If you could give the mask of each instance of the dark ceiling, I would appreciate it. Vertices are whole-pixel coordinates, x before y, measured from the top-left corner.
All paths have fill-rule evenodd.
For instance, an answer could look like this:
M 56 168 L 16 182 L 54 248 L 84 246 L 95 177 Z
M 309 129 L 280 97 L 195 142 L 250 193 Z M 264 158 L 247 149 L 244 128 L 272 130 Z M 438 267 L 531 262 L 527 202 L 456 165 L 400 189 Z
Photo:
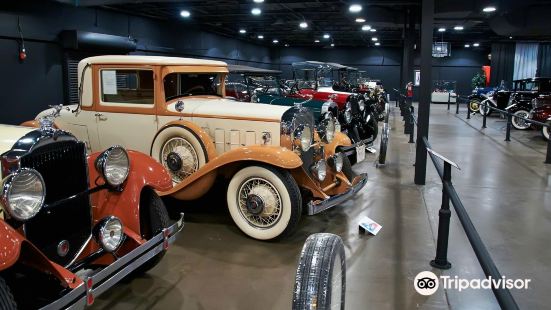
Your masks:
M 230 37 L 236 37 L 262 44 L 271 45 L 273 40 L 277 39 L 279 45 L 328 47 L 332 42 L 337 46 L 360 46 L 373 45 L 372 37 L 377 37 L 382 46 L 401 46 L 402 33 L 407 16 L 419 23 L 420 0 L 379 0 L 357 1 L 322 0 L 299 1 L 295 0 L 266 0 L 262 3 L 256 3 L 251 0 L 190 0 L 186 1 L 110 0 L 57 0 L 61 2 L 82 6 L 98 7 L 156 19 L 178 21 L 197 25 L 206 30 Z M 551 14 L 551 1 L 514 0 L 436 0 L 434 41 L 444 40 L 454 45 L 460 45 L 477 42 L 484 46 L 496 41 L 510 40 L 510 36 L 515 40 L 551 40 L 551 32 L 547 22 Z M 362 3 L 363 9 L 358 13 L 351 13 L 348 9 L 351 3 Z M 483 13 L 481 8 L 491 3 L 499 9 L 493 13 Z M 185 19 L 180 16 L 180 10 L 188 10 L 192 15 Z M 377 32 L 361 31 L 362 25 L 370 25 Z M 263 12 L 256 17 L 250 13 L 253 8 L 260 8 Z M 305 21 L 310 25 L 307 29 L 299 29 L 299 23 Z M 463 31 L 452 30 L 457 24 L 464 27 Z M 366 23 L 359 23 L 354 20 L 358 17 L 364 18 Z M 441 27 L 445 27 L 446 31 L 442 33 L 436 30 Z M 239 29 L 246 29 L 246 34 L 239 33 Z M 323 34 L 330 34 L 330 39 L 323 38 Z M 258 39 L 258 35 L 263 35 L 264 39 Z

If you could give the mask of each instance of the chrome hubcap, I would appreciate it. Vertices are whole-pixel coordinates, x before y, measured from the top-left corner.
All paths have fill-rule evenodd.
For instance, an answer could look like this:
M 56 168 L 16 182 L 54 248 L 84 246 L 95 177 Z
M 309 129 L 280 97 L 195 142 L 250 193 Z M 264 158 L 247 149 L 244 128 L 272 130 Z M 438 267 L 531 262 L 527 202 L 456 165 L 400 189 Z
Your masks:
M 162 148 L 161 153 L 162 163 L 169 172 L 174 183 L 179 183 L 193 173 L 199 169 L 199 160 L 194 148 L 187 140 L 179 137 L 175 137 L 167 141 Z
M 252 226 L 260 228 L 269 228 L 275 225 L 281 217 L 282 209 L 282 203 L 280 195 L 273 184 L 262 178 L 252 178 L 247 180 L 240 186 L 238 196 L 238 203 L 239 211 L 243 218 Z
M 529 127 L 529 123 L 524 120 L 524 119 L 512 117 L 515 119 L 513 121 L 516 123 L 519 128 L 527 128 Z M 515 115 L 526 118 L 528 117 L 528 114 L 525 112 L 521 112 L 519 113 L 515 113 Z

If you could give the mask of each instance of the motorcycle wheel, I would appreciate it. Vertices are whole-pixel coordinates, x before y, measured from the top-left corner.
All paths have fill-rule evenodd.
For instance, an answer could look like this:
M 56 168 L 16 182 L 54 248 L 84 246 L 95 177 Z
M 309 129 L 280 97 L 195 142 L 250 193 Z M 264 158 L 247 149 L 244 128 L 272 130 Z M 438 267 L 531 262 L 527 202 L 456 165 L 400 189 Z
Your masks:
M 471 111 L 477 113 L 475 112 L 479 112 L 480 108 L 480 100 L 475 98 L 476 99 L 473 99 L 469 102 L 470 108 Z
M 520 130 L 525 130 L 529 128 L 530 128 L 530 123 L 526 121 L 523 119 L 515 117 L 514 116 L 520 116 L 518 117 L 528 118 L 529 116 L 529 112 L 525 110 L 519 110 L 515 112 L 514 111 L 514 115 L 512 118 L 512 124 L 515 129 Z

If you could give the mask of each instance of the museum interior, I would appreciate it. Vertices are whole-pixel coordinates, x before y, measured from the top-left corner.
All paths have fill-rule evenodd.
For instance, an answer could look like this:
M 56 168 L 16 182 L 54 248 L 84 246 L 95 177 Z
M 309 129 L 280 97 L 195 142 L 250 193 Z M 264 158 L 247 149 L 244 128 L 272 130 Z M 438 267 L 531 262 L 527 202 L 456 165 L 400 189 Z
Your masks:
M 551 301 L 551 161 L 551 1 L 547 0 L 116 0 L 3 0 L 0 9 L 0 309 L 296 309 L 546 309 Z

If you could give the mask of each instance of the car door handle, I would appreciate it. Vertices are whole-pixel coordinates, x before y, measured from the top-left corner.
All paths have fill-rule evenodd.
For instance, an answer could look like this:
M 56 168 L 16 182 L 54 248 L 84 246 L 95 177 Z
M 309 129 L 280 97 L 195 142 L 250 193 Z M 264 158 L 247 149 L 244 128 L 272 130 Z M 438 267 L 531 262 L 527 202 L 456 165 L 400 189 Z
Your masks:
M 107 118 L 104 114 L 100 113 L 95 113 L 95 116 L 98 117 L 99 120 L 102 121 L 108 120 L 107 119 Z

